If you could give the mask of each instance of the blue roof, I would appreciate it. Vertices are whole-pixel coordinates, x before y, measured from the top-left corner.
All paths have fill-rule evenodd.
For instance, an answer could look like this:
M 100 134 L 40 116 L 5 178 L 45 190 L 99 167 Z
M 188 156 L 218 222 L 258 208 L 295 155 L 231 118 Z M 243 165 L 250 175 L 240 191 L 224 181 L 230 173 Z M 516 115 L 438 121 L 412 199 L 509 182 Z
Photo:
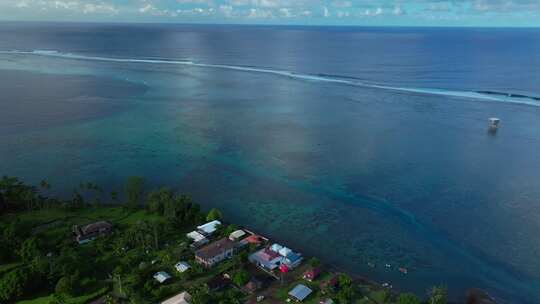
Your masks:
M 292 252 L 288 254 L 286 258 L 292 262 L 290 263 L 293 263 L 298 260 L 301 259 L 301 256 L 293 252 Z
M 302 301 L 309 296 L 312 292 L 312 290 L 304 285 L 302 284 L 298 284 L 294 289 L 289 292 L 289 295 L 295 298 L 300 301 Z

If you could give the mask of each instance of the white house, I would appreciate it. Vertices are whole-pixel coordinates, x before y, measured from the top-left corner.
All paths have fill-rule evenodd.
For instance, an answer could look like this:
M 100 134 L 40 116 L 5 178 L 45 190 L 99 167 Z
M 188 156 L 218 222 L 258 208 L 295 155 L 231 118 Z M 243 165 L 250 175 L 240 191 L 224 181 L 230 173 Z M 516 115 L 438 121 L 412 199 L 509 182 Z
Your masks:
M 203 225 L 197 227 L 198 231 L 205 235 L 210 235 L 216 231 L 217 229 L 221 224 L 221 222 L 217 220 L 213 220 L 215 221 L 212 221 Z

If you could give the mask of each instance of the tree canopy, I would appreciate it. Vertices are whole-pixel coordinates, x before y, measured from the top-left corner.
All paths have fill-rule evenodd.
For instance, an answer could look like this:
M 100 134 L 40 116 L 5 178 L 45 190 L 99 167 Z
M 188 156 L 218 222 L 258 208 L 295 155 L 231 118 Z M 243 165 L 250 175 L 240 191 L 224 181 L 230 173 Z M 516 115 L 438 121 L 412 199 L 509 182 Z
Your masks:
M 206 219 L 208 220 L 206 221 L 222 220 L 223 217 L 221 211 L 215 208 L 214 208 L 209 211 L 209 212 Z

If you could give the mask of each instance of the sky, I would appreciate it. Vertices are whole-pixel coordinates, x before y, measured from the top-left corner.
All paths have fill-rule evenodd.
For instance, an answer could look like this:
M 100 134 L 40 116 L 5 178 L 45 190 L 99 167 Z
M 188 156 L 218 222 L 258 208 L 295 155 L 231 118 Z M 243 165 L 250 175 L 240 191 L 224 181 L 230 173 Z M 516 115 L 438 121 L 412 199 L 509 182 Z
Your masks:
M 17 21 L 74 21 L 97 22 L 146 22 L 171 23 L 260 24 L 335 25 L 386 26 L 443 26 L 540 27 L 540 0 L 0 0 L 0 20 Z

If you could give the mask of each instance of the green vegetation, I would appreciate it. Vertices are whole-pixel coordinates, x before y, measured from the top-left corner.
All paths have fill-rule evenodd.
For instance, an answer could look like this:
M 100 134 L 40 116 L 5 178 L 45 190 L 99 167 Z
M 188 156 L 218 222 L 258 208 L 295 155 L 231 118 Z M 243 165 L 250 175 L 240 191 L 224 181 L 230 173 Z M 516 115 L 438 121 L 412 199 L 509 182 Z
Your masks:
M 133 176 L 128 178 L 125 191 L 126 191 L 127 202 L 129 207 L 136 209 L 139 205 L 144 193 L 144 178 L 135 176 Z
M 199 205 L 188 196 L 175 193 L 166 187 L 145 193 L 143 177 L 128 178 L 123 195 L 126 199 L 125 206 L 118 201 L 119 193 L 113 191 L 110 196 L 114 204 L 101 204 L 103 191 L 93 183 L 82 183 L 70 200 L 59 200 L 46 197 L 42 193 L 52 187 L 44 180 L 38 188 L 26 185 L 16 178 L 4 177 L 0 180 L 0 303 L 45 304 L 83 304 L 102 297 L 108 303 L 156 303 L 184 291 L 191 293 L 193 304 L 229 304 L 244 303 L 255 296 L 240 291 L 253 277 L 268 276 L 248 262 L 248 256 L 257 246 L 247 246 L 238 250 L 232 258 L 222 262 L 212 269 L 205 269 L 194 261 L 194 251 L 185 234 L 206 221 L 223 220 L 222 212 L 214 208 L 204 215 Z M 291 271 L 264 288 L 273 292 L 266 303 L 287 300 L 289 291 L 300 282 L 315 291 L 304 303 L 319 303 L 320 299 L 332 298 L 336 303 L 405 304 L 422 303 L 414 294 L 397 295 L 377 285 L 361 285 L 348 275 L 325 272 L 312 283 L 302 279 L 303 271 L 315 267 L 325 268 L 317 258 L 311 258 L 299 268 Z M 77 240 L 74 236 L 83 234 L 80 227 L 99 222 L 112 224 L 112 231 Z M 435 287 L 429 293 L 428 304 L 444 304 L 448 301 L 446 287 Z M 233 224 L 224 224 L 214 233 L 213 240 L 226 236 L 240 228 Z M 230 278 L 229 288 L 213 289 L 209 287 L 215 278 Z M 152 278 L 157 271 L 166 271 L 172 278 L 161 284 Z M 180 274 L 173 266 L 180 261 L 187 261 L 192 268 Z M 336 284 L 325 284 L 337 275 Z M 93 194 L 93 199 L 85 199 L 89 192 Z
M 245 285 L 249 281 L 250 277 L 249 273 L 246 270 L 242 269 L 238 271 L 234 274 L 233 281 L 237 286 L 241 287 Z
M 222 220 L 223 217 L 221 213 L 218 209 L 214 208 L 212 209 L 211 209 L 206 218 L 207 221 Z
M 404 293 L 399 296 L 398 301 L 399 304 L 420 304 L 420 301 L 417 296 L 411 293 Z
M 442 286 L 437 286 L 432 288 L 429 294 L 429 304 L 446 304 L 447 302 L 447 291 L 446 287 Z

